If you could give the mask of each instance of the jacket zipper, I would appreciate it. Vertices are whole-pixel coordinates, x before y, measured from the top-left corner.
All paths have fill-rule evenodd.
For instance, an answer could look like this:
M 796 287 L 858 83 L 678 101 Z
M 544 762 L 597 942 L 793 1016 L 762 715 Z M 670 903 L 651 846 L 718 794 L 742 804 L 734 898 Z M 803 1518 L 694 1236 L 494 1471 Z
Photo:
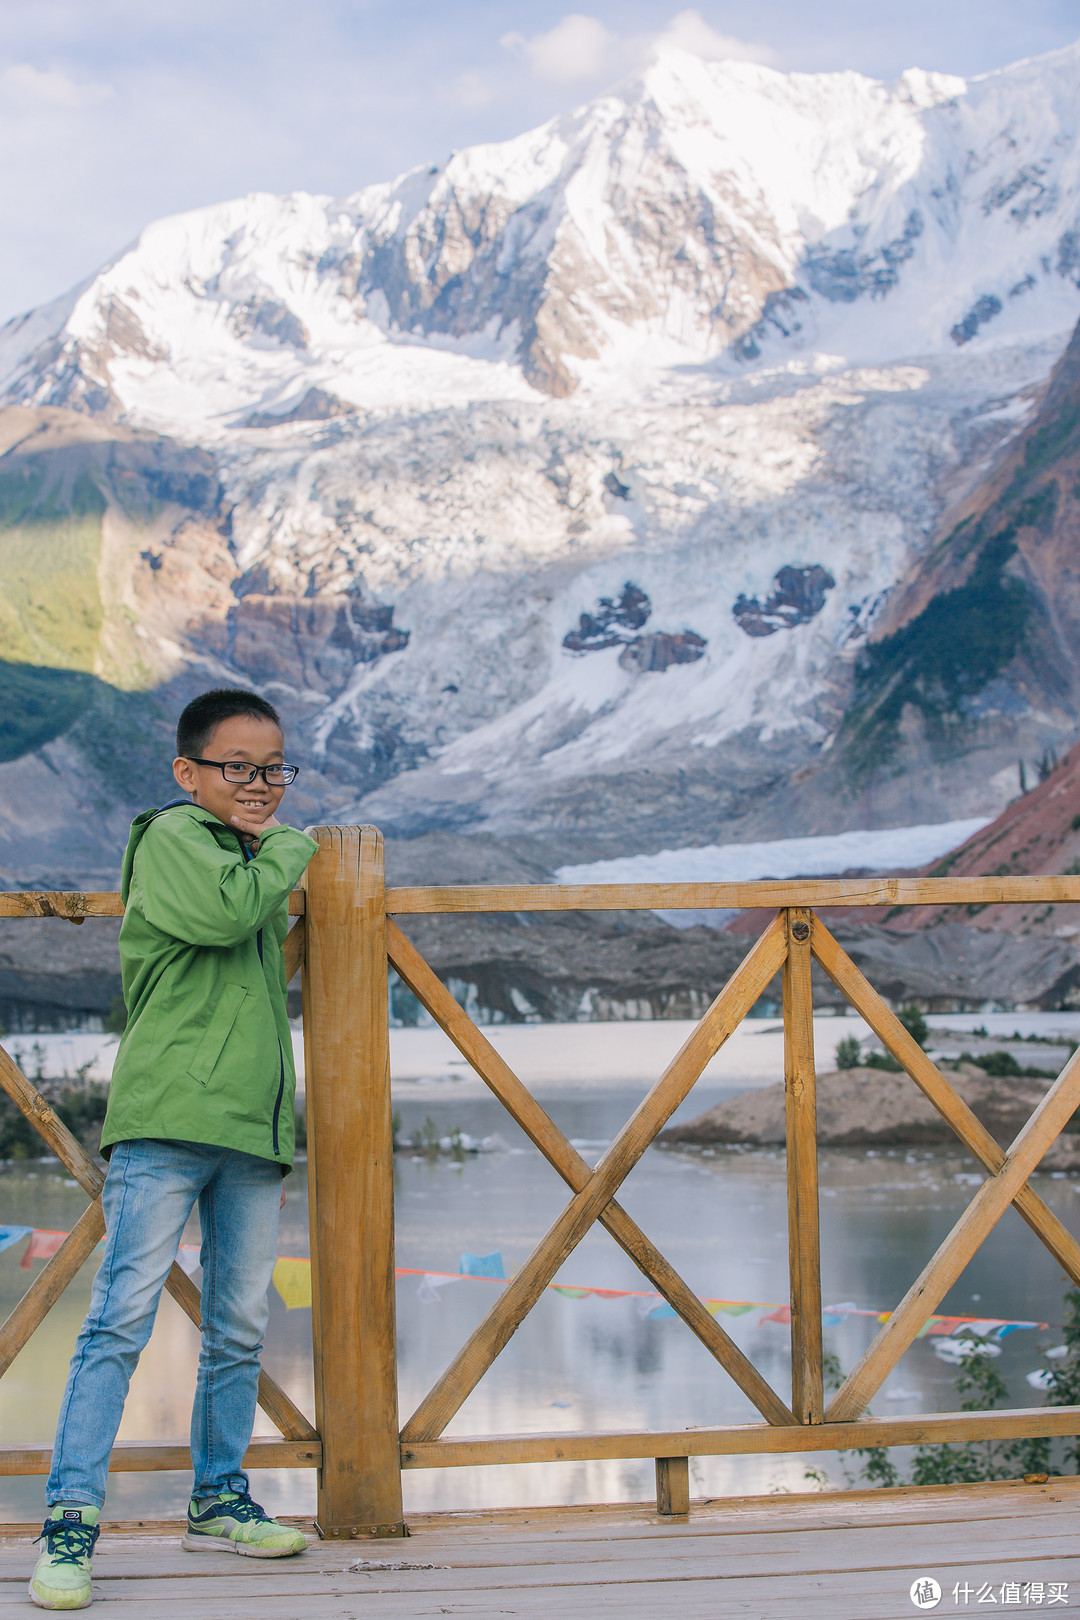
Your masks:
M 272 1144 L 275 1157 L 279 1156 L 279 1133 L 280 1113 L 283 1099 L 285 1080 L 283 1051 L 279 1036 L 278 1040 L 279 1054 L 279 1083 L 272 1121 Z M 260 965 L 263 965 L 263 931 L 261 927 L 256 934 L 257 949 Z M 250 852 L 243 840 L 238 840 L 246 864 L 251 858 Z
M 279 1155 L 279 1123 L 285 1083 L 283 1051 L 279 1037 L 278 1041 L 279 1051 L 279 1086 L 273 1114 L 272 1134 L 273 1138 L 273 1150 L 275 1157 Z

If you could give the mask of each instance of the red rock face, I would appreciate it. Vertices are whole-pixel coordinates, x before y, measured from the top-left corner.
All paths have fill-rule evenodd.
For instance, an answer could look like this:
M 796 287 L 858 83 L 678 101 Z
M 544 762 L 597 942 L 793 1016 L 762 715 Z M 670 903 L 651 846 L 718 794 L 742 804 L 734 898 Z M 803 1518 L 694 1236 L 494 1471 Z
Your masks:
M 358 663 L 370 663 L 385 653 L 403 650 L 410 633 L 393 625 L 394 608 L 367 603 L 351 596 L 312 598 L 250 594 L 242 596 L 230 613 L 233 662 L 260 685 L 275 680 L 296 686 L 298 670 L 302 672 L 304 686 L 317 691 L 340 692 Z

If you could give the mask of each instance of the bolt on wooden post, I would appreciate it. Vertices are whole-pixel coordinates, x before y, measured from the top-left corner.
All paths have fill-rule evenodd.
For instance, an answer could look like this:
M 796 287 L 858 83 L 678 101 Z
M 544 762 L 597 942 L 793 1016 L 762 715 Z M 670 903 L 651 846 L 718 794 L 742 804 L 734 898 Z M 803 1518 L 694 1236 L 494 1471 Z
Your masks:
M 316 1420 L 323 1447 L 318 1490 L 317 1528 L 324 1537 L 403 1536 L 398 1434 L 393 1203 L 393 1150 L 389 1076 L 388 988 L 383 843 L 377 829 L 344 826 L 310 829 L 319 847 L 307 870 L 306 944 L 303 986 Z
M 814 913 L 808 908 L 792 907 L 786 910 L 788 951 L 783 970 L 783 1002 L 792 1366 L 792 1410 L 800 1423 L 821 1423 L 823 1415 L 823 1380 L 818 1178 L 816 1127 L 816 1077 L 814 1059 L 811 976 L 811 934 Z

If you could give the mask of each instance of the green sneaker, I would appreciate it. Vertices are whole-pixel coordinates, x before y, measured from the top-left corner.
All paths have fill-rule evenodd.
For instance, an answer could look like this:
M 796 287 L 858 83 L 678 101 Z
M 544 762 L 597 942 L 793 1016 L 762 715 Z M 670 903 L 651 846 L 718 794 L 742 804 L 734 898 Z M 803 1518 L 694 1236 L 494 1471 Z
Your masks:
M 305 1550 L 308 1542 L 302 1532 L 279 1523 L 266 1515 L 262 1507 L 246 1493 L 226 1491 L 205 1499 L 192 1499 L 188 1508 L 187 1533 L 182 1540 L 183 1549 L 194 1551 L 214 1550 L 254 1557 L 269 1558 L 290 1556 Z
M 98 1520 L 99 1510 L 91 1506 L 65 1507 L 59 1505 L 53 1508 L 38 1540 L 45 1543 L 29 1586 L 29 1596 L 34 1604 L 44 1609 L 71 1610 L 88 1607 L 93 1601 L 91 1582 L 93 1548 L 99 1536 Z

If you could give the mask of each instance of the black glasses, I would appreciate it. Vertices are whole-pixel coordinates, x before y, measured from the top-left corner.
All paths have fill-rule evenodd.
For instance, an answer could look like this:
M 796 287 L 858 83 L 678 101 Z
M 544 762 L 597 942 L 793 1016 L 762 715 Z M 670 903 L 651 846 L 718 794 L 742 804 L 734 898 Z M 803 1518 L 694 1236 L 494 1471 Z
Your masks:
M 298 774 L 300 767 L 284 764 L 272 764 L 261 768 L 244 761 L 228 761 L 224 762 L 187 756 L 194 763 L 220 769 L 226 782 L 235 784 L 249 784 L 261 775 L 265 784 L 273 787 L 286 786 L 293 782 Z

